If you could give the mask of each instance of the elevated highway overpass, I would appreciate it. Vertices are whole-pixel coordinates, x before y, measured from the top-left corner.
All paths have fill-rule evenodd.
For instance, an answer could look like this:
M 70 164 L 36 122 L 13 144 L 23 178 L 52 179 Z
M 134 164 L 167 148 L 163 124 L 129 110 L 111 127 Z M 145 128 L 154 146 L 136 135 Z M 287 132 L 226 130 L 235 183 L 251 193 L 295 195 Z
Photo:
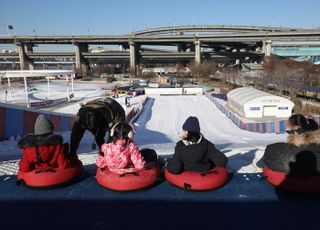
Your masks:
M 223 25 L 211 25 L 205 26 L 188 26 L 166 27 L 137 31 L 127 35 L 83 35 L 49 36 L 4 36 L 0 37 L 0 44 L 15 44 L 18 49 L 18 54 L 1 54 L 0 58 L 10 57 L 19 58 L 20 68 L 23 69 L 32 68 L 33 61 L 46 58 L 70 58 L 75 61 L 78 75 L 85 75 L 90 61 L 100 61 L 104 60 L 108 62 L 129 63 L 130 69 L 135 70 L 137 65 L 144 62 L 171 61 L 187 61 L 194 60 L 198 63 L 206 59 L 212 59 L 220 61 L 240 60 L 244 59 L 255 60 L 265 56 L 270 56 L 273 50 L 273 44 L 281 43 L 283 47 L 287 43 L 309 43 L 311 44 L 320 42 L 320 30 L 293 28 L 270 27 Z M 76 52 L 48 53 L 43 53 L 33 52 L 33 47 L 40 44 L 52 44 L 59 45 L 66 44 L 74 46 Z M 116 45 L 121 46 L 124 51 L 120 52 L 89 53 L 89 45 Z M 162 51 L 156 50 L 147 50 L 149 46 L 167 46 L 176 47 L 175 51 L 173 50 Z

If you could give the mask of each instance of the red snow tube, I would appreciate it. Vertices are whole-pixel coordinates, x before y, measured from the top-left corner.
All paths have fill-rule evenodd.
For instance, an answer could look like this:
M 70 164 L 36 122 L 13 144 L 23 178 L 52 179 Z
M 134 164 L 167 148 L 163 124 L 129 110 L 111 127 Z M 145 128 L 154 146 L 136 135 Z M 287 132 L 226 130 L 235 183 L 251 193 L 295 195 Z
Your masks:
M 97 183 L 104 187 L 112 190 L 121 191 L 126 191 L 137 190 L 149 187 L 156 183 L 160 174 L 160 166 L 153 167 L 155 168 L 141 170 L 137 172 L 131 173 L 126 173 L 120 174 L 112 172 L 107 168 L 103 169 L 98 168 L 96 176 Z
M 166 168 L 165 172 L 165 176 L 168 181 L 172 184 L 181 188 L 183 188 L 187 190 L 195 191 L 199 191 L 212 190 L 220 187 L 225 184 L 226 181 L 228 177 L 228 173 L 226 169 L 227 168 L 220 167 L 216 167 L 211 170 L 207 172 L 194 172 L 184 171 L 183 173 L 179 174 L 171 174 Z
M 315 176 L 311 177 L 303 178 L 294 177 L 286 175 L 284 172 L 280 172 L 274 171 L 269 168 L 265 165 L 263 169 L 263 174 L 266 178 L 267 181 L 272 185 L 289 191 L 301 193 L 306 193 L 313 194 L 320 193 L 320 176 Z
M 26 172 L 18 171 L 18 176 L 17 174 L 18 179 L 17 183 L 21 182 L 28 186 L 28 187 L 41 188 L 60 186 L 69 183 L 76 178 L 81 175 L 84 169 L 83 168 L 82 162 L 79 160 L 77 164 L 74 167 L 70 168 L 56 168 L 36 169 L 32 171 L 28 172 Z

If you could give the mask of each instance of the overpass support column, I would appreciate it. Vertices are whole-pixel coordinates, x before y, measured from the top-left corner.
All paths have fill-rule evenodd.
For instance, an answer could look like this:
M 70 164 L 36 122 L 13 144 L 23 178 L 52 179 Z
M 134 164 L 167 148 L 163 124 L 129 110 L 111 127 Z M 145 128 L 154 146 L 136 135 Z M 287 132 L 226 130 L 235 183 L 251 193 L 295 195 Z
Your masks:
M 33 53 L 33 45 L 32 44 L 28 44 L 26 45 L 27 51 L 27 53 Z M 28 62 L 29 70 L 34 70 L 34 62 L 32 60 L 28 59 Z
M 201 42 L 198 40 L 194 42 L 195 50 L 195 60 L 196 64 L 200 64 L 201 62 Z
M 135 77 L 137 73 L 136 74 L 137 70 L 136 66 L 137 64 L 137 45 L 132 41 L 129 42 L 130 56 L 130 73 L 131 77 Z
M 265 40 L 263 43 L 263 51 L 265 55 L 265 58 L 272 56 L 271 55 L 272 41 L 270 40 Z
M 19 54 L 20 68 L 22 70 L 24 70 L 29 69 L 27 67 L 29 63 L 30 63 L 25 51 L 25 45 L 22 43 L 18 43 L 17 45 Z
M 82 43 L 77 43 L 79 44 L 75 44 L 75 54 L 76 68 L 76 72 L 78 76 L 82 76 L 82 77 L 87 75 L 89 67 L 88 68 L 88 63 L 84 58 L 82 53 L 84 52 L 88 52 L 88 44 Z

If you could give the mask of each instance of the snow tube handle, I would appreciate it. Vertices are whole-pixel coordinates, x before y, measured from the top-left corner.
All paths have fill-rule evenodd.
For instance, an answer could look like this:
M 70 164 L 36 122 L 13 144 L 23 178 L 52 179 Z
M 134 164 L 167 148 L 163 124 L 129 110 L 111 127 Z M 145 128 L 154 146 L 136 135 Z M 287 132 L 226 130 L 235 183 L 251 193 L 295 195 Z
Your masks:
M 19 186 L 25 184 L 25 181 L 22 179 L 20 179 L 16 181 L 16 185 Z
M 260 179 L 260 181 L 263 181 L 268 179 L 268 176 L 263 175 Z
M 186 183 L 184 183 L 184 187 L 186 190 L 190 190 L 192 186 L 190 184 Z
M 128 174 L 133 174 L 135 176 L 139 176 L 139 173 L 137 172 L 128 172 L 120 174 L 119 173 L 119 177 L 123 177 Z
M 213 171 L 202 172 L 199 174 L 203 177 L 209 174 L 214 173 L 212 174 L 217 174 L 219 173 L 215 170 L 211 170 Z
M 44 172 L 49 172 L 56 173 L 56 170 L 54 169 L 41 169 L 36 171 L 35 170 L 35 174 L 38 174 Z

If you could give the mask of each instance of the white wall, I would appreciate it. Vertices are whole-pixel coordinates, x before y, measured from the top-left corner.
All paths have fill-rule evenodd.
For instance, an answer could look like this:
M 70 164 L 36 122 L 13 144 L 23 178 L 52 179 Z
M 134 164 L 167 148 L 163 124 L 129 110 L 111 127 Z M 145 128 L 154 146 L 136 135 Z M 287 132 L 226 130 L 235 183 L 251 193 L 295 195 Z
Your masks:
M 202 88 L 145 88 L 145 93 L 146 95 L 167 94 L 182 94 L 182 89 L 184 89 L 186 95 L 187 94 L 202 94 L 203 92 Z
M 264 106 L 275 106 L 276 108 L 276 110 L 275 117 L 280 118 L 287 118 L 291 116 L 293 105 L 294 107 L 294 104 L 290 102 L 291 103 L 285 103 L 277 104 L 279 103 L 274 104 L 270 103 L 271 104 L 263 103 L 248 103 L 244 105 L 244 117 L 249 118 L 261 118 L 265 116 L 263 114 Z M 260 108 L 258 109 L 251 109 L 253 108 Z

